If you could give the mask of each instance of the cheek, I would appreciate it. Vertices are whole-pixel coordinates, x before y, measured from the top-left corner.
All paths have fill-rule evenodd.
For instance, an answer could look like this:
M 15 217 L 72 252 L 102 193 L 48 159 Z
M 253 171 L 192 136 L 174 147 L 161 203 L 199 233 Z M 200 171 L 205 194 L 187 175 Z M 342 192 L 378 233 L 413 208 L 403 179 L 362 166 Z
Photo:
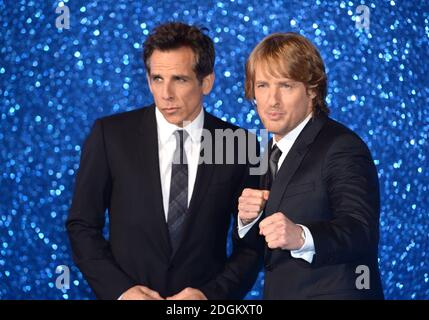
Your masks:
M 183 104 L 191 107 L 195 105 L 195 104 L 199 104 L 202 98 L 202 92 L 200 88 L 187 88 L 186 90 L 182 91 L 181 96 L 182 102 Z
M 263 106 L 265 99 L 266 101 L 265 96 L 267 95 L 260 91 L 255 91 L 255 98 L 257 105 Z
M 162 94 L 161 93 L 162 90 L 161 90 L 160 86 L 155 86 L 157 85 L 153 86 L 152 85 L 151 92 L 155 100 L 161 99 Z
M 176 96 L 185 102 L 192 97 L 193 89 L 188 87 L 183 86 L 176 89 Z
M 300 113 L 305 114 L 306 114 L 308 110 L 311 105 L 311 102 L 310 97 L 306 96 L 304 96 L 300 101 Z
M 198 99 L 199 95 L 199 91 L 195 89 L 188 89 L 184 94 L 185 101 L 194 101 Z
M 305 98 L 297 94 L 290 94 L 282 96 L 282 104 L 287 111 L 291 113 L 299 113 L 302 108 L 303 110 L 303 106 L 306 105 Z

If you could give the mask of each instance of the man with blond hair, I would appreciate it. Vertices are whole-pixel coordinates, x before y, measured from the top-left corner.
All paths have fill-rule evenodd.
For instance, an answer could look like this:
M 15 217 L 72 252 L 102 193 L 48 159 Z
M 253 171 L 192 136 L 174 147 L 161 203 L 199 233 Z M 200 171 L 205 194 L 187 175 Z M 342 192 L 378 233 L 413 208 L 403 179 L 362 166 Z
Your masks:
M 370 152 L 365 144 L 354 132 L 328 117 L 329 110 L 326 104 L 327 80 L 323 61 L 315 46 L 303 36 L 292 33 L 276 33 L 265 38 L 253 50 L 247 62 L 245 89 L 246 97 L 255 101 L 257 111 L 266 129 L 275 135 L 269 144 L 268 152 L 269 170 L 262 176 L 260 189 L 245 189 L 239 199 L 239 215 L 238 235 L 248 241 L 265 241 L 265 273 L 264 299 L 383 299 L 383 295 L 378 266 L 379 216 L 380 209 L 378 176 Z M 259 228 L 259 237 L 248 230 Z

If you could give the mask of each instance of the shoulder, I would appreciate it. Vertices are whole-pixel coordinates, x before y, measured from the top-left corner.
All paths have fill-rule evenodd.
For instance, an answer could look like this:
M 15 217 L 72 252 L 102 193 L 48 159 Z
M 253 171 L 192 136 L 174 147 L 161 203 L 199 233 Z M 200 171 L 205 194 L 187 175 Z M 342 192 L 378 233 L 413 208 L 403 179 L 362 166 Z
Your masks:
M 327 120 L 323 126 L 313 144 L 313 151 L 327 159 L 329 159 L 324 161 L 328 161 L 330 159 L 354 158 L 356 162 L 358 159 L 372 159 L 371 151 L 369 149 L 366 143 L 360 138 L 358 134 L 343 124 L 328 117 Z
M 343 124 L 333 119 L 328 117 L 326 122 L 320 133 L 320 138 L 327 142 L 327 145 L 332 147 L 333 146 L 356 147 L 367 149 L 366 143 L 362 140 L 360 136 L 352 130 Z
M 155 114 L 154 113 L 153 106 L 146 106 L 133 110 L 119 113 L 103 117 L 96 120 L 96 124 L 98 123 L 105 129 L 113 130 L 122 129 L 127 129 L 127 130 L 140 127 L 145 119 L 150 117 L 151 113 Z

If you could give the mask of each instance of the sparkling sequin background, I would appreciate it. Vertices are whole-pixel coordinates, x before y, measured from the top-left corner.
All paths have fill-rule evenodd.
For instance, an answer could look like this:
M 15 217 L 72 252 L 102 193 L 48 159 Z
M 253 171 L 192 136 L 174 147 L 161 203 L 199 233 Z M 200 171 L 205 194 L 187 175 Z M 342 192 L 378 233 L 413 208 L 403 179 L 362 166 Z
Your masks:
M 145 80 L 145 72 L 141 58 L 142 44 L 150 30 L 157 24 L 170 20 L 179 20 L 206 26 L 216 45 L 216 82 L 214 90 L 206 100 L 206 109 L 217 116 L 248 128 L 260 128 L 260 122 L 250 103 L 243 98 L 244 61 L 255 44 L 268 34 L 277 31 L 295 31 L 309 37 L 319 48 L 326 64 L 329 81 L 329 94 L 327 100 L 332 110 L 332 117 L 354 129 L 368 144 L 379 172 L 382 202 L 381 222 L 380 263 L 386 299 L 429 299 L 429 269 L 428 236 L 429 230 L 428 159 L 429 99 L 428 73 L 429 7 L 427 1 L 360 1 L 225 1 L 90 1 L 70 0 L 63 3 L 56 1 L 0 1 L 0 299 L 86 299 L 94 297 L 82 276 L 72 262 L 64 225 L 71 199 L 82 144 L 95 118 L 145 105 L 152 102 Z M 57 265 L 70 266 L 70 289 L 61 291 L 55 287 Z M 56 7 L 63 4 L 70 8 L 70 29 L 56 29 Z M 357 6 L 366 4 L 370 14 L 369 32 L 356 28 Z M 262 273 L 248 299 L 261 299 Z

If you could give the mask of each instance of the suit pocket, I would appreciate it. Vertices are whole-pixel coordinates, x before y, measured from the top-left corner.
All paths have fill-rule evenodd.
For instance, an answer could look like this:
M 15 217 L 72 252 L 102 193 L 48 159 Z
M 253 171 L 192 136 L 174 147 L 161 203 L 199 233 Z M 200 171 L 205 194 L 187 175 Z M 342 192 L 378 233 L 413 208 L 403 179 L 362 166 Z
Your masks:
M 288 186 L 286 191 L 284 195 L 285 198 L 298 195 L 299 194 L 315 191 L 315 183 L 313 182 L 309 182 L 311 183 L 297 184 L 292 184 Z

